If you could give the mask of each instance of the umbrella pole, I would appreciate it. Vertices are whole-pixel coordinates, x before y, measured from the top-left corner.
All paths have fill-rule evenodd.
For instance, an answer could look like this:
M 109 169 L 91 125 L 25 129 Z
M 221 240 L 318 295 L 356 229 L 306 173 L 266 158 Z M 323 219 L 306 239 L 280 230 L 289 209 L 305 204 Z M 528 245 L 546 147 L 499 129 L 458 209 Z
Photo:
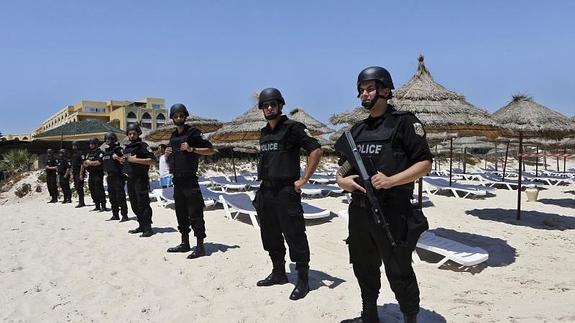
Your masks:
M 565 147 L 564 150 L 563 165 L 563 173 L 566 173 L 566 158 L 567 160 L 566 153 L 567 149 Z
M 560 166 L 559 157 L 557 154 L 556 159 L 556 164 L 557 172 L 561 171 L 560 170 Z
M 508 156 L 510 142 L 507 142 L 506 149 L 505 157 L 504 162 L 503 171 L 503 175 L 502 177 L 503 181 L 505 180 L 506 168 Z
M 547 150 L 545 150 L 543 154 L 544 156 L 543 155 L 544 160 L 544 164 L 543 167 L 544 165 L 544 170 L 547 170 L 547 163 L 546 154 Z
M 522 180 L 522 162 L 523 162 L 522 158 L 523 152 L 522 145 L 523 139 L 521 131 L 519 134 L 519 153 L 518 160 L 519 164 L 518 171 L 518 188 L 517 209 L 517 220 L 521 220 L 521 202 Z
M 435 151 L 434 166 L 434 170 L 437 171 L 438 160 L 437 149 L 437 145 L 435 145 Z
M 454 138 L 450 137 L 450 154 L 449 171 L 449 186 L 453 185 L 452 184 L 452 170 L 453 152 L 453 139 Z
M 466 174 L 466 147 L 464 147 L 463 154 L 463 173 Z
M 499 170 L 498 169 L 498 160 L 497 147 L 497 143 L 495 143 L 495 171 Z
M 536 172 L 535 177 L 538 177 L 538 171 L 539 155 L 539 148 L 537 144 L 536 146 L 536 160 L 535 164 Z
M 419 209 L 422 209 L 422 195 L 423 191 L 422 187 L 423 183 L 423 179 L 421 176 L 418 181 L 418 205 Z
M 235 165 L 234 156 L 234 152 L 233 147 L 231 150 L 232 164 L 234 176 L 234 180 L 237 184 L 237 178 Z
M 487 170 L 487 160 L 488 156 L 486 152 L 485 156 L 484 165 L 484 169 Z

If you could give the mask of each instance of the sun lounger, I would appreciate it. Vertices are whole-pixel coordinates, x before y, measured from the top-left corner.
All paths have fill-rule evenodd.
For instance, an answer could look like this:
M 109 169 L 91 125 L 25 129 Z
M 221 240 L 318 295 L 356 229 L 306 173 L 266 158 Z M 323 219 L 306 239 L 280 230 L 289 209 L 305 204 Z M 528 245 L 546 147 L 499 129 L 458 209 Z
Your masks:
M 316 184 L 306 183 L 302 188 L 302 194 L 309 196 L 319 195 L 324 196 L 326 196 L 330 194 L 339 194 L 343 192 L 343 191 L 344 190 L 337 186 L 333 185 L 328 185 Z
M 250 197 L 247 193 L 234 193 L 230 194 L 222 193 L 219 197 L 219 202 L 223 205 L 226 216 L 230 219 L 236 219 L 240 214 L 244 214 L 248 215 L 252 224 L 255 228 L 259 228 L 259 224 L 257 220 L 257 213 Z M 302 201 L 302 206 L 304 213 L 304 219 L 317 219 L 327 217 L 330 215 L 330 211 L 313 206 Z
M 431 232 L 427 231 L 421 235 L 416 247 L 444 256 L 444 258 L 436 264 L 438 268 L 450 260 L 462 266 L 473 266 L 482 263 L 488 259 L 488 252 L 478 247 L 473 247 L 442 237 L 438 236 Z
M 168 204 L 175 203 L 174 196 L 174 187 L 164 188 L 154 189 L 152 192 L 156 198 L 158 202 L 160 202 L 164 207 Z M 204 201 L 205 207 L 213 206 L 216 202 L 218 198 L 217 196 L 211 196 L 208 194 L 204 194 L 204 192 L 202 189 L 202 194 Z M 202 186 L 199 187 L 202 188 Z
M 243 190 L 247 189 L 247 185 L 245 184 L 236 183 L 229 180 L 227 177 L 223 176 L 214 176 L 216 177 L 211 177 L 209 178 L 213 184 L 217 187 L 221 188 L 221 190 L 225 192 L 229 190 Z
M 260 182 L 256 180 L 251 180 L 242 175 L 238 175 L 234 180 L 233 176 L 231 179 L 231 182 L 237 184 L 241 184 L 246 185 L 247 188 L 259 188 L 260 186 Z
M 488 192 L 494 191 L 494 188 L 481 186 L 461 184 L 457 183 L 452 183 L 450 187 L 449 181 L 443 178 L 431 177 L 423 177 L 424 187 L 428 195 L 442 191 L 449 191 L 456 197 L 461 198 L 465 198 L 470 195 L 481 196 L 486 196 Z
M 309 182 L 313 184 L 326 184 L 335 182 L 336 179 L 335 176 L 325 175 L 318 174 L 311 175 L 313 176 L 309 178 Z
M 518 186 L 517 178 L 512 180 L 508 179 L 503 180 L 501 177 L 487 173 L 479 175 L 479 178 L 482 183 L 483 184 L 489 187 L 504 187 L 509 190 L 516 190 Z M 535 186 L 535 182 L 528 180 L 523 180 L 522 185 L 526 187 Z

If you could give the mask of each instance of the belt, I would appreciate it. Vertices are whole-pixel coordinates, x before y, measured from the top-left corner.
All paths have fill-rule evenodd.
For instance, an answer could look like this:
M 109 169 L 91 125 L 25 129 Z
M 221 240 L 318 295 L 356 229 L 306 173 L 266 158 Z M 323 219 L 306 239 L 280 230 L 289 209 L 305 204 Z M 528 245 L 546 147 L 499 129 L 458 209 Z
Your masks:
M 261 185 L 263 187 L 283 187 L 293 185 L 293 183 L 297 180 L 262 180 Z

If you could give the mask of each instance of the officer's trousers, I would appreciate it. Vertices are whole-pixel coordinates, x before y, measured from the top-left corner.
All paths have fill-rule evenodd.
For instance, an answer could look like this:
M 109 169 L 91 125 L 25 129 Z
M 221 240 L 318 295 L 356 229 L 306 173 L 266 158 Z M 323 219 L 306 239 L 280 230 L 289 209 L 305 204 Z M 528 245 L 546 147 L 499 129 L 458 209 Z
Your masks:
M 128 211 L 127 209 L 126 194 L 124 188 L 126 180 L 123 174 L 119 173 L 116 174 L 108 173 L 106 180 L 107 182 L 107 189 L 113 215 L 118 215 L 121 210 L 122 216 L 127 216 Z
M 376 224 L 367 201 L 354 198 L 349 207 L 349 237 L 347 241 L 349 245 L 350 258 L 354 272 L 360 286 L 362 299 L 368 302 L 376 302 L 381 285 L 380 267 L 383 261 L 385 272 L 391 288 L 394 293 L 402 312 L 408 315 L 419 313 L 419 290 L 415 274 L 412 267 L 412 249 L 407 247 L 392 247 L 382 227 Z M 396 201 L 389 205 L 382 208 L 390 227 L 394 239 L 400 244 L 406 238 L 407 230 L 406 217 L 411 216 L 412 208 L 408 198 L 407 201 Z
M 47 183 L 48 191 L 52 199 L 53 200 L 57 200 L 59 195 L 58 191 L 57 180 L 57 175 L 54 171 L 54 173 L 49 172 L 51 173 L 47 173 Z
M 79 203 L 80 204 L 84 204 L 84 180 L 80 180 L 80 173 L 74 173 L 73 177 L 74 183 L 74 187 L 78 195 Z
M 178 224 L 178 230 L 183 235 L 189 235 L 190 230 L 190 226 L 194 233 L 194 236 L 200 239 L 206 238 L 204 216 L 203 210 L 205 205 L 196 177 L 193 176 L 173 177 L 174 191 L 175 207 Z
M 59 184 L 61 189 L 64 196 L 64 201 L 71 201 L 71 192 L 69 178 L 64 176 L 63 174 L 59 174 L 58 177 Z
M 88 185 L 90 190 L 90 194 L 93 201 L 96 205 L 106 203 L 106 199 L 103 184 L 103 173 L 93 172 L 89 174 Z
M 296 264 L 296 268 L 307 268 L 310 260 L 310 253 L 303 214 L 303 209 L 301 205 L 301 195 L 295 191 L 293 185 L 279 187 L 261 187 L 257 192 L 254 202 L 260 223 L 260 230 L 263 247 L 268 253 L 273 263 L 282 262 L 284 261 L 286 250 L 284 243 L 284 238 L 288 245 L 290 258 Z
M 150 206 L 149 191 L 149 179 L 148 174 L 144 174 L 140 175 L 133 175 L 127 179 L 127 185 L 131 208 L 134 213 L 137 217 L 138 222 L 141 228 L 150 228 L 152 223 L 152 210 Z

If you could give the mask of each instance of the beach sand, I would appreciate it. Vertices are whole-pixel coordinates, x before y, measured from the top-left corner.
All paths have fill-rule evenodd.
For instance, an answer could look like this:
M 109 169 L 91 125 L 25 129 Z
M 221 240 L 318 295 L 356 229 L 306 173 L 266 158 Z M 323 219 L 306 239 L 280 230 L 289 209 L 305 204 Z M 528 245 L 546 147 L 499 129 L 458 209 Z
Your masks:
M 361 303 L 358 286 L 352 270 L 344 240 L 347 236 L 347 218 L 333 216 L 329 220 L 309 222 L 307 228 L 311 252 L 310 292 L 306 298 L 296 301 L 287 299 L 297 278 L 293 264 L 287 263 L 289 284 L 269 287 L 256 287 L 255 283 L 269 274 L 272 265 L 262 247 L 258 230 L 246 223 L 226 219 L 222 208 L 205 211 L 207 233 L 206 248 L 209 256 L 193 260 L 186 259 L 186 254 L 168 254 L 165 249 L 180 243 L 174 210 L 153 204 L 153 227 L 157 233 L 149 239 L 126 233 L 138 224 L 134 221 L 123 223 L 105 221 L 112 214 L 90 212 L 91 206 L 76 210 L 72 204 L 46 204 L 48 197 L 46 191 L 0 206 L 0 251 L 0 320 L 9 322 L 335 322 L 360 315 Z M 462 269 L 450 262 L 438 269 L 432 262 L 440 260 L 436 255 L 418 251 L 423 261 L 415 266 L 421 292 L 420 322 L 575 322 L 575 249 L 575 185 L 557 187 L 551 186 L 540 192 L 539 202 L 527 202 L 523 192 L 523 220 L 515 220 L 516 192 L 498 189 L 495 196 L 478 199 L 462 199 L 446 196 L 432 196 L 432 204 L 424 208 L 433 233 L 489 251 L 489 260 L 475 267 Z M 386 322 L 401 322 L 401 312 L 386 280 L 384 276 L 378 304 L 380 319 Z M 342 196 L 318 199 L 306 199 L 308 203 L 327 208 L 335 213 L 348 207 Z

